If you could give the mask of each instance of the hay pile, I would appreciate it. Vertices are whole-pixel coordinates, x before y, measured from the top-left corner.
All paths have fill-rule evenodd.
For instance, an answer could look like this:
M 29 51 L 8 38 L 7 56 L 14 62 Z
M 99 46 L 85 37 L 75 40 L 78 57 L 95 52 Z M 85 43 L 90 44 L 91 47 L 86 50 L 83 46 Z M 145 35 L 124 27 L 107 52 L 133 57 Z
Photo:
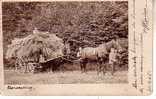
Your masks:
M 47 60 L 53 59 L 59 57 L 59 56 L 63 56 L 63 49 L 64 47 L 63 40 L 58 37 L 54 34 L 50 34 L 49 32 L 44 32 L 36 31 L 36 32 L 24 38 L 15 38 L 9 46 L 8 44 L 8 49 L 5 57 L 6 59 L 14 57 L 20 58 L 24 57 L 31 58 L 35 58 L 35 55 L 38 54 L 42 55 L 42 56 L 46 57 Z

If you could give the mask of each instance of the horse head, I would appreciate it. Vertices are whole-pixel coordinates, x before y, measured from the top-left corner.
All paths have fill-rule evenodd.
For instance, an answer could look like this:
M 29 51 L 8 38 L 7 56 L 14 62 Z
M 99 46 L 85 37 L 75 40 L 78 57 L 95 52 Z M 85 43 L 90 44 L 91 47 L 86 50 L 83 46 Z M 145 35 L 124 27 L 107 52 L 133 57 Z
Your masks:
M 123 51 L 123 49 L 121 45 L 120 45 L 118 40 L 111 40 L 111 41 L 107 43 L 107 47 L 110 52 L 111 47 L 112 48 L 116 49 L 119 53 Z

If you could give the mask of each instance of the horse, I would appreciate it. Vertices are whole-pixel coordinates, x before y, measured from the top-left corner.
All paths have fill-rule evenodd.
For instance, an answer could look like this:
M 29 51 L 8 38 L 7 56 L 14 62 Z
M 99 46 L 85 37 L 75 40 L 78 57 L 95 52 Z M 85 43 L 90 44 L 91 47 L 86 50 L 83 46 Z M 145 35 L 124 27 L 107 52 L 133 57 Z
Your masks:
M 119 43 L 115 40 L 113 40 L 109 41 L 110 42 L 100 44 L 98 47 L 88 47 L 81 49 L 83 48 L 79 47 L 79 52 L 78 50 L 77 57 L 79 58 L 81 71 L 82 73 L 85 72 L 86 72 L 86 66 L 89 61 L 89 60 L 93 60 L 97 62 L 97 74 L 99 74 L 102 70 L 104 75 L 105 74 L 106 66 L 102 66 L 102 64 L 105 64 L 108 60 L 108 58 L 111 48 L 115 48 L 116 49 L 120 52 L 122 51 L 122 48 Z
M 83 50 L 80 46 L 79 48 L 79 52 L 77 54 L 78 59 L 79 57 L 81 71 L 82 73 L 85 72 L 86 72 L 86 66 L 89 61 L 97 61 L 98 59 L 97 60 L 98 56 L 97 58 L 98 53 L 97 52 L 97 48 L 89 47 L 83 48 Z

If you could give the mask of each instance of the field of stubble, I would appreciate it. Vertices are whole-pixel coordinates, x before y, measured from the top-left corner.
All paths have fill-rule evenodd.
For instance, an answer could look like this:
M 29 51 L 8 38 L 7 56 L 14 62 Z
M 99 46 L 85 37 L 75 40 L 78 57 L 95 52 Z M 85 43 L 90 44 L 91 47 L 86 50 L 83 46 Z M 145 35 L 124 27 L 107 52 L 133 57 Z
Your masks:
M 5 70 L 4 74 L 5 76 L 5 84 L 68 84 L 85 83 L 127 83 L 128 78 L 127 75 L 127 71 L 118 71 L 112 76 L 108 71 L 104 76 L 102 73 L 99 75 L 98 76 L 96 71 L 89 71 L 86 73 L 81 73 L 81 71 L 71 71 L 59 72 L 51 73 L 53 72 L 45 73 L 39 73 L 35 74 L 31 73 L 21 73 L 16 71 L 10 70 Z

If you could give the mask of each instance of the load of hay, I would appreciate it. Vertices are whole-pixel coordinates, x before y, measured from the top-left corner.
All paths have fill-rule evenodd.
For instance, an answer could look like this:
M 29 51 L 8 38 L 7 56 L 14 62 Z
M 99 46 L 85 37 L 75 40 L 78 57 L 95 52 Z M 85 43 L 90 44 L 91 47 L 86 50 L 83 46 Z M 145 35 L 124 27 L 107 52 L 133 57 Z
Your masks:
M 36 56 L 38 58 L 42 58 L 42 61 L 45 61 L 53 59 L 58 57 L 63 56 L 63 49 L 64 47 L 63 40 L 55 35 L 56 34 L 51 34 L 48 32 L 35 31 L 35 33 L 31 34 L 24 38 L 15 38 L 9 46 L 8 44 L 8 49 L 6 54 L 5 57 L 6 59 L 14 57 L 17 58 L 22 58 L 27 57 L 25 58 L 35 60 Z

